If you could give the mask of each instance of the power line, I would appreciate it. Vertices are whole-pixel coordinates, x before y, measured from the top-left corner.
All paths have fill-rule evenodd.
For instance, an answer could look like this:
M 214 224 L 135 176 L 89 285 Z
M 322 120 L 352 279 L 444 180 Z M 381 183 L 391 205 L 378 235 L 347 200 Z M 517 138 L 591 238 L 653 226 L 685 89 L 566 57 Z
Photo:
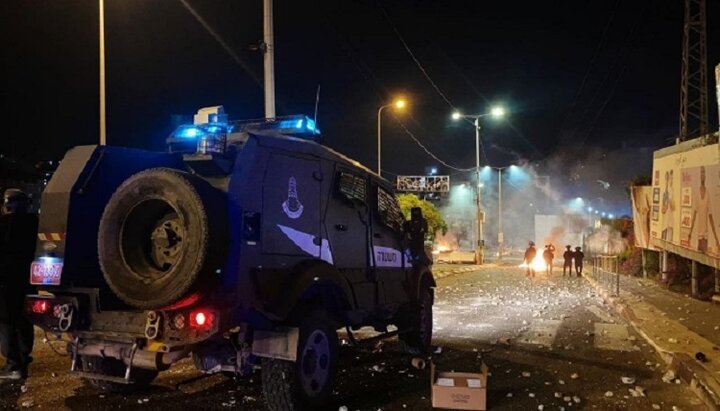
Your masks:
M 260 87 L 263 87 L 263 83 L 248 64 L 242 60 L 242 59 L 206 21 L 203 17 L 199 15 L 195 9 L 185 0 L 179 0 L 180 2 L 206 30 L 230 56 Z
M 396 118 L 398 122 L 407 135 L 429 156 L 443 165 L 454 170 L 461 171 L 470 171 L 475 169 L 475 167 L 467 168 L 459 168 L 452 165 L 444 161 L 438 157 L 433 153 L 423 144 L 418 140 L 415 136 L 405 125 L 401 120 Z
M 402 44 L 405 49 L 417 66 L 424 76 L 432 86 L 435 90 L 452 109 L 456 111 L 456 107 L 453 104 L 434 81 L 412 51 L 403 37 L 399 31 L 392 22 L 388 14 L 379 2 L 376 2 L 377 6 L 382 12 L 387 22 L 390 26 Z
M 607 96 L 597 113 L 593 119 L 588 130 L 580 142 L 581 145 L 589 138 L 597 122 L 604 112 L 605 109 L 611 100 L 620 81 L 624 75 L 627 69 L 629 56 L 630 56 L 633 45 L 631 41 L 639 25 L 644 24 L 645 10 L 644 6 L 641 11 L 641 16 L 640 20 L 636 20 L 633 26 L 624 41 L 623 50 L 623 66 Z
M 605 44 L 607 39 L 607 35 L 616 15 L 621 0 L 617 0 L 610 16 L 604 28 L 600 41 L 594 51 L 585 74 L 578 90 L 574 98 L 570 109 L 561 124 L 561 126 L 557 136 L 561 137 L 569 118 L 574 114 L 577 104 L 584 89 L 595 62 Z

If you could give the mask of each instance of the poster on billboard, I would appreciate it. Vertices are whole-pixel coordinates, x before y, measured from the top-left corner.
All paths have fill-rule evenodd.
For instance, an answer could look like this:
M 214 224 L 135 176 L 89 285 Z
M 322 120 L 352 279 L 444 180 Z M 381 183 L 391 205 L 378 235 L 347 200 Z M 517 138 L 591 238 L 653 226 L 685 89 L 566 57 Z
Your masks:
M 718 235 L 719 229 L 717 225 L 718 221 L 717 217 L 720 212 L 720 186 L 720 165 L 714 164 L 683 168 L 681 184 L 682 193 L 681 212 L 681 232 L 680 245 L 705 254 L 720 255 L 720 241 Z
M 720 191 L 720 166 L 717 143 L 680 152 L 655 157 L 653 167 L 652 194 L 650 224 L 650 245 L 664 250 L 668 244 L 709 256 L 720 257 Z
M 652 186 L 632 186 L 632 193 L 633 216 L 635 240 L 635 246 L 643 248 L 650 248 L 650 228 L 651 218 L 655 218 L 653 211 L 653 203 L 654 191 Z

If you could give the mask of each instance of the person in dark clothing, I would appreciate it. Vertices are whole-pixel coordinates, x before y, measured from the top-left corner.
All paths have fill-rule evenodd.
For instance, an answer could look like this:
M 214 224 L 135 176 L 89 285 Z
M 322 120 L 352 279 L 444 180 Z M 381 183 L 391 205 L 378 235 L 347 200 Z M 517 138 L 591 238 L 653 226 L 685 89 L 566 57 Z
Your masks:
M 575 263 L 575 267 L 577 275 L 577 277 L 580 277 L 582 273 L 583 268 L 583 264 L 584 254 L 581 250 L 581 247 L 576 247 L 573 256 Z
M 421 207 L 413 207 L 411 210 L 411 219 L 405 222 L 403 229 L 409 241 L 409 246 L 412 258 L 415 263 L 428 264 L 432 261 L 428 256 L 428 254 L 425 249 L 425 240 L 428 230 L 427 220 L 423 217 Z
M 563 278 L 565 275 L 567 269 L 568 276 L 570 276 L 571 277 L 573 269 L 572 264 L 573 259 L 574 255 L 573 251 L 571 249 L 571 245 L 567 245 L 566 250 L 563 255 L 564 262 L 563 265 Z
M 28 213 L 29 199 L 25 193 L 16 189 L 7 189 L 3 196 L 2 214 L 0 216 L 0 354 L 6 358 L 6 364 L 0 371 L 0 379 L 20 380 L 27 377 L 28 366 L 32 360 L 31 354 L 34 341 L 34 333 L 33 326 L 24 313 L 24 296 L 33 291 L 29 284 L 29 275 L 30 265 L 33 259 L 36 242 L 38 220 L 36 215 Z
M 552 245 L 546 245 L 543 254 L 543 258 L 545 262 L 546 266 L 546 273 L 547 275 L 551 275 L 553 270 L 553 263 L 555 247 Z
M 530 241 L 528 247 L 525 252 L 524 258 L 524 262 L 526 266 L 526 276 L 531 277 L 529 276 L 535 277 L 535 270 L 533 265 L 533 261 L 537 253 L 534 242 Z

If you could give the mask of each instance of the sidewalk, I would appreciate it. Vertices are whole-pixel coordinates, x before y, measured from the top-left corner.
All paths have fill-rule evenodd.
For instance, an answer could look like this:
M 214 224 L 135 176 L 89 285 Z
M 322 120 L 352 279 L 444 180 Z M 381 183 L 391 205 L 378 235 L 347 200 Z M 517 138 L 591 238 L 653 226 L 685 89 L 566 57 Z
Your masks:
M 620 297 L 613 296 L 588 277 L 584 277 L 597 288 L 603 297 L 622 316 L 657 350 L 675 376 L 685 381 L 711 410 L 720 410 L 720 305 L 710 302 L 698 301 L 687 296 L 669 291 L 649 280 L 621 275 Z M 702 363 L 694 358 L 697 352 L 702 352 L 709 361 Z

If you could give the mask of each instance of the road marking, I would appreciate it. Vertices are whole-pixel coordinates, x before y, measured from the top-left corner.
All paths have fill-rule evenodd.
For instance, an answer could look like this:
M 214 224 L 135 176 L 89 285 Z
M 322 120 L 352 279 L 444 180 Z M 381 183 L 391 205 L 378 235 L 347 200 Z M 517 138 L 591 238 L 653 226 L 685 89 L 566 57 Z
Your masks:
M 552 346 L 557 335 L 557 332 L 562 322 L 559 320 L 535 320 L 530 325 L 529 329 L 518 337 L 518 342 L 525 344 L 538 345 L 548 347 Z
M 617 321 L 609 314 L 605 311 L 599 307 L 594 305 L 589 305 L 591 306 L 586 306 L 586 309 L 598 317 L 602 322 L 607 323 L 616 323 Z
M 640 348 L 633 344 L 629 339 L 629 334 L 626 326 L 617 324 L 595 323 L 594 326 L 594 346 L 599 349 L 618 351 L 638 351 Z

